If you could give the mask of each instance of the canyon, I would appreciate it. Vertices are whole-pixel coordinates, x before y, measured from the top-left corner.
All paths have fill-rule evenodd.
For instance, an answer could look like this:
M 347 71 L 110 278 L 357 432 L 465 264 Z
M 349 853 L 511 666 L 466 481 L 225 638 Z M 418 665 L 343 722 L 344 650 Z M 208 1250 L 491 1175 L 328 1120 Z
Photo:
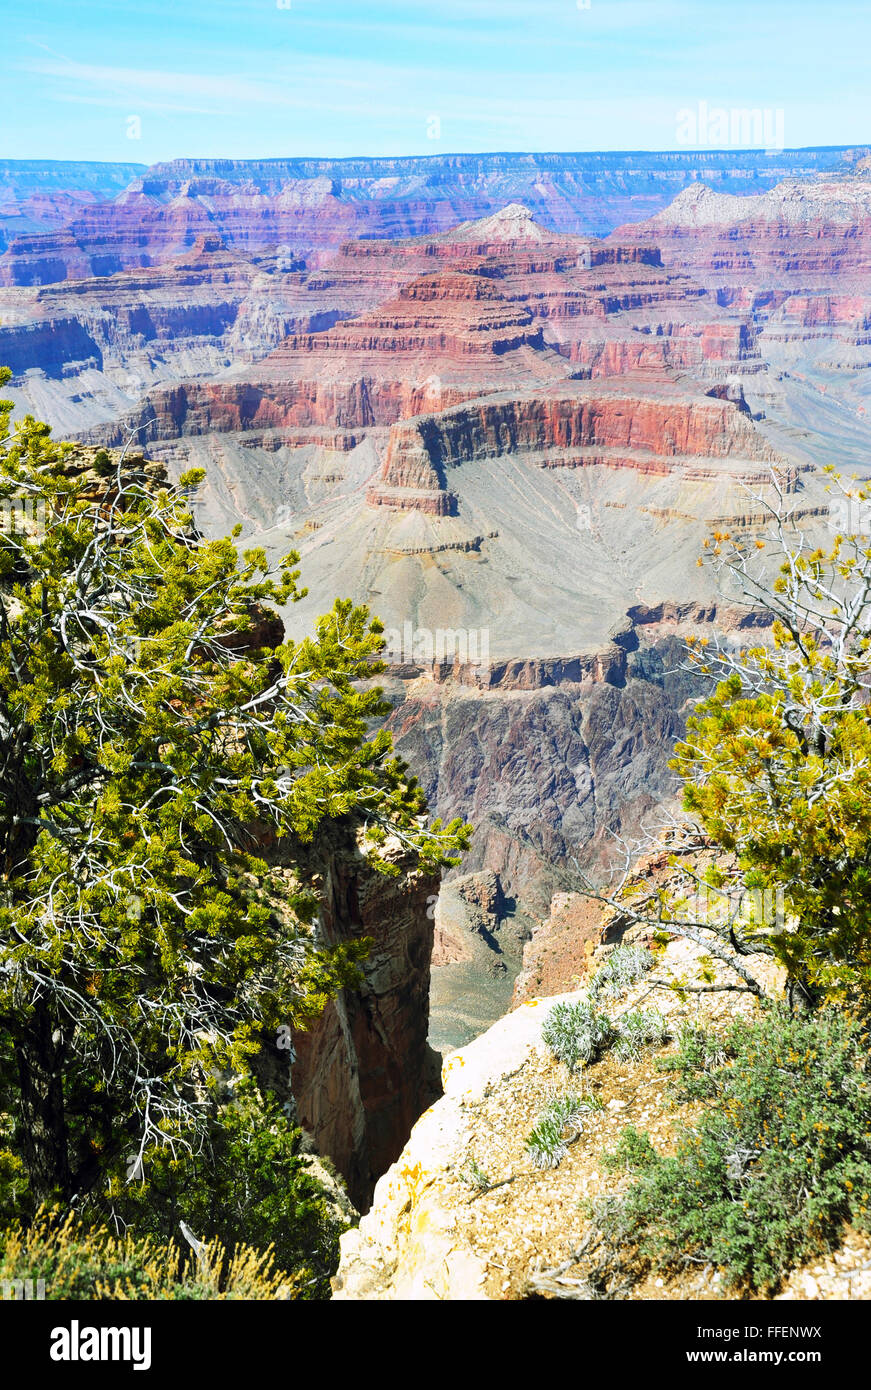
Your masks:
M 438 888 L 438 876 L 414 870 L 398 843 L 387 846 L 387 856 L 399 872 L 393 878 L 374 871 L 366 861 L 360 836 L 355 826 L 335 821 L 324 828 L 303 867 L 320 900 L 319 933 L 321 944 L 334 945 L 363 935 L 373 942 L 359 990 L 343 990 L 309 1029 L 294 1032 L 290 1079 L 296 1118 L 320 1153 L 328 1155 L 342 1175 L 352 1202 L 361 1211 L 369 1206 L 377 1179 L 396 1160 L 415 1121 L 441 1093 L 438 1056 L 428 1044 L 426 1023 L 434 924 L 426 911 Z
M 299 251 L 324 255 L 350 237 L 392 238 L 439 231 L 522 199 L 557 230 L 602 234 L 640 208 L 647 215 L 666 205 L 687 182 L 700 177 L 729 193 L 752 193 L 791 173 L 801 176 L 829 166 L 842 151 L 839 146 L 765 153 L 749 151 L 445 155 L 427 157 L 327 160 L 310 159 L 236 160 L 177 159 L 153 166 L 21 161 L 0 161 L 0 209 L 9 220 L 0 267 L 0 284 L 39 284 L 155 264 L 190 246 L 197 236 L 220 225 L 234 245 L 249 252 L 292 240 Z M 55 211 L 43 208 L 43 223 L 32 222 L 35 203 L 50 190 Z M 14 236 L 16 217 L 23 226 L 20 236 Z
M 0 358 L 17 362 L 21 403 L 69 431 L 119 416 L 154 385 L 194 377 L 207 378 L 242 361 L 266 355 L 290 332 L 316 331 L 388 298 L 391 283 L 372 283 L 388 266 L 368 261 L 369 243 L 442 234 L 461 222 L 489 216 L 512 203 L 523 203 L 547 231 L 603 238 L 628 219 L 640 219 L 664 209 L 681 190 L 701 182 L 725 194 L 746 195 L 769 189 L 783 178 L 805 179 L 862 155 L 860 150 L 817 148 L 766 154 L 750 151 L 685 151 L 677 153 L 435 155 L 427 158 L 323 160 L 175 160 L 155 167 L 0 161 Z M 185 263 L 203 239 L 215 240 L 237 263 L 210 291 Z M 334 265 L 345 244 L 356 241 L 366 248 L 356 267 Z M 140 275 L 125 283 L 124 274 L 170 266 L 168 276 Z M 250 300 L 242 280 L 252 281 Z
M 5 252 L 17 237 L 40 235 L 64 226 L 92 204 L 109 201 L 123 192 L 130 183 L 145 172 L 145 166 L 139 164 L 52 160 L 48 161 L 0 159 L 0 253 Z
M 299 638 L 339 594 L 367 604 L 385 625 L 388 726 L 437 814 L 474 823 L 472 850 L 441 883 L 409 881 L 392 896 L 355 878 L 345 853 L 324 876 L 324 929 L 332 938 L 379 924 L 381 946 L 361 998 L 342 1001 L 298 1047 L 297 1099 L 303 1124 L 341 1167 L 361 1205 L 438 1089 L 425 1024 L 432 947 L 431 1046 L 444 1053 L 466 1045 L 533 989 L 568 989 L 566 968 L 554 969 L 543 944 L 567 938 L 568 975 L 582 971 L 592 928 L 574 897 L 581 871 L 604 875 L 618 835 L 629 839 L 676 796 L 668 759 L 701 681 L 685 664 L 684 638 L 717 633 L 737 642 L 758 620 L 698 557 L 713 529 L 757 537 L 779 488 L 807 534 L 830 539 L 835 529 L 821 467 L 868 475 L 871 374 L 871 169 L 863 149 L 751 154 L 479 156 L 389 161 L 178 161 L 139 173 L 118 197 L 58 206 L 58 221 L 14 236 L 0 256 L 0 360 L 13 367 L 12 399 L 86 445 L 140 450 L 175 474 L 195 464 L 207 470 L 193 507 L 202 531 L 222 535 L 235 526 L 274 560 L 295 549 L 308 594 L 282 614 L 287 633 Z M 36 194 L 20 181 L 19 207 Z

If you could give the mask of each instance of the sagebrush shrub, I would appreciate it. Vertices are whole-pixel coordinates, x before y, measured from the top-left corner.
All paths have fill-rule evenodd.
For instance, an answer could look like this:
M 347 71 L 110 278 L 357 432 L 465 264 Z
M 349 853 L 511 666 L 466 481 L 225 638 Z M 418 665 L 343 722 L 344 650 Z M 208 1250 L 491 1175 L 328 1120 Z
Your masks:
M 89 1227 L 70 1213 L 66 1217 L 42 1207 L 30 1225 L 17 1221 L 0 1231 L 0 1280 L 44 1280 L 46 1300 L 259 1300 L 298 1296 L 297 1278 L 276 1270 L 272 1250 L 257 1251 L 239 1244 L 231 1256 L 217 1240 L 209 1243 L 198 1259 L 178 1244 L 130 1234 L 117 1236 L 104 1227 Z
M 652 953 L 646 947 L 633 945 L 617 945 L 591 979 L 589 987 L 591 997 L 602 995 L 607 998 L 615 1000 L 621 996 L 648 971 L 652 968 L 654 961 Z
M 615 1035 L 615 1029 L 610 1019 L 585 1000 L 569 1004 L 561 1003 L 554 1006 L 545 1021 L 542 1032 L 543 1041 L 557 1059 L 564 1062 L 572 1072 L 579 1063 L 587 1064 L 597 1059 L 612 1041 Z
M 567 1152 L 568 1144 L 574 1141 L 582 1132 L 584 1111 L 598 1106 L 591 1098 L 583 1098 L 572 1092 L 553 1098 L 541 1113 L 526 1141 L 526 1149 L 535 1167 L 542 1168 L 556 1168 Z
M 674 1155 L 657 1154 L 645 1135 L 626 1135 L 612 1161 L 635 1174 L 636 1180 L 609 1217 L 654 1267 L 677 1270 L 689 1260 L 719 1266 L 729 1285 L 771 1292 L 793 1266 L 837 1243 L 845 1222 L 871 1230 L 871 1067 L 866 1026 L 851 1016 L 833 1011 L 800 1018 L 774 1008 L 751 1021 L 735 1020 L 723 1040 L 704 1039 L 697 1030 L 684 1032 L 677 1055 L 663 1064 L 679 1078 L 683 1094 L 703 1101 L 703 1112 L 680 1138 Z
M 663 1045 L 669 1039 L 669 1029 L 664 1015 L 656 1010 L 633 1010 L 620 1017 L 618 1025 L 618 1035 L 614 1044 L 614 1054 L 622 1060 L 638 1060 L 646 1047 Z

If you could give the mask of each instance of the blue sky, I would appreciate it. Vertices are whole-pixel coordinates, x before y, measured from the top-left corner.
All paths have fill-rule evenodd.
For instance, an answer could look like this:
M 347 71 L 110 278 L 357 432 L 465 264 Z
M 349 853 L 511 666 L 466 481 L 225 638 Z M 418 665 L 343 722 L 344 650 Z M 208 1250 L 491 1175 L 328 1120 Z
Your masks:
M 5 59 L 0 101 L 0 157 L 154 161 L 180 156 L 274 157 L 421 154 L 491 150 L 678 149 L 678 111 L 699 106 L 780 110 L 786 146 L 871 142 L 871 4 L 860 0 L 588 0 L 496 0 L 136 0 L 45 0 L 26 5 L 12 1 L 3 20 Z

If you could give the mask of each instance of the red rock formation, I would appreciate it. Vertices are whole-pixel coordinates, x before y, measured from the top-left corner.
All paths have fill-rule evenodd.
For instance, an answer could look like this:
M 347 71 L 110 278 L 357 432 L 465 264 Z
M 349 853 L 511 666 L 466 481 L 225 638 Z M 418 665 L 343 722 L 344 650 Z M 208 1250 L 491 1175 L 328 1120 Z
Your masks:
M 871 182 L 865 174 L 846 178 L 830 174 L 809 182 L 784 181 L 769 192 L 746 198 L 717 193 L 701 182 L 686 188 L 668 208 L 644 223 L 623 225 L 612 234 L 617 242 L 659 247 L 667 264 L 692 273 L 705 284 L 766 287 L 823 288 L 837 277 L 841 284 L 853 276 L 865 280 L 871 273 Z
M 499 393 L 437 413 L 394 424 L 379 481 L 370 488 L 367 501 L 399 506 L 405 489 L 410 507 L 415 493 L 447 491 L 446 471 L 478 458 L 509 454 L 521 456 L 542 467 L 615 467 L 664 476 L 679 468 L 689 478 L 716 477 L 720 470 L 700 460 L 737 459 L 769 465 L 779 456 L 748 420 L 746 406 L 709 396 L 694 398 L 670 383 L 610 383 L 572 382 L 521 395 Z M 730 475 L 754 482 L 765 481 L 768 469 L 733 468 Z
M 346 354 L 401 354 L 427 358 L 436 371 L 440 359 L 446 356 L 453 359 L 507 353 L 524 345 L 542 347 L 541 329 L 532 327 L 533 317 L 528 308 L 511 306 L 488 280 L 474 275 L 443 271 L 414 279 L 400 290 L 397 299 L 360 319 L 348 321 L 328 332 L 311 335 L 292 335 L 262 366 L 273 375 L 279 375 L 297 354 L 334 357 Z
M 742 198 L 716 193 L 701 183 L 683 191 L 670 207 L 644 223 L 622 227 L 612 235 L 621 245 L 630 240 L 642 247 L 657 247 L 670 268 L 690 275 L 732 313 L 749 311 L 753 320 L 754 351 L 767 355 L 770 346 L 778 363 L 807 360 L 837 370 L 860 368 L 871 360 L 871 178 L 859 162 L 854 172 L 826 174 L 808 182 L 784 181 L 766 193 Z M 753 364 L 746 347 L 733 353 L 724 342 L 724 355 L 740 361 L 740 371 Z M 832 343 L 832 352 L 824 354 L 826 342 Z
M 285 431 L 307 437 L 314 426 L 347 432 L 357 441 L 359 431 L 441 411 L 495 390 L 536 390 L 575 375 L 649 372 L 658 380 L 669 367 L 714 366 L 724 368 L 757 352 L 747 319 L 728 320 L 693 282 L 662 270 L 656 250 L 601 245 L 547 233 L 530 220 L 527 209 L 508 209 L 503 214 L 427 241 L 348 244 L 329 274 L 306 278 L 306 293 L 342 299 L 343 276 L 356 296 L 397 286 L 392 299 L 320 333 L 294 333 L 263 360 L 218 382 L 184 384 L 153 393 L 135 420 L 142 443 L 212 432 Z M 430 449 L 411 457 L 399 434 L 391 442 L 382 478 L 370 491 L 371 504 L 454 514 Z M 629 445 L 618 430 L 562 429 L 557 409 L 539 447 L 546 448 Z M 644 407 L 635 421 L 632 448 L 642 451 L 663 426 L 665 446 L 652 451 L 671 456 L 706 452 L 688 436 L 681 451 L 662 413 L 643 425 Z M 447 259 L 451 265 L 419 274 L 422 265 Z M 676 305 L 693 316 L 677 318 Z M 93 437 L 115 439 L 110 430 Z M 368 279 L 359 270 L 374 267 Z
M 791 295 L 779 306 L 775 318 L 785 324 L 811 328 L 825 327 L 830 328 L 844 327 L 854 331 L 867 331 L 871 326 L 871 299 L 866 295 L 852 295 L 822 294 L 817 296 L 805 295 Z M 769 325 L 769 334 L 773 331 Z
M 0 351 L 22 372 L 32 365 L 68 378 L 88 365 L 109 372 L 120 366 L 143 383 L 182 375 L 175 363 L 193 365 L 198 377 L 212 377 L 230 361 L 260 361 L 232 373 L 218 384 L 192 381 L 153 392 L 134 420 L 142 444 L 189 434 L 325 428 L 353 431 L 452 406 L 486 391 L 562 380 L 569 376 L 694 370 L 718 380 L 736 366 L 761 366 L 748 312 L 725 309 L 687 276 L 663 268 L 656 247 L 610 244 L 548 232 L 533 221 L 525 207 L 508 207 L 498 214 L 425 240 L 347 242 L 327 269 L 311 271 L 287 256 L 249 258 L 225 246 L 215 230 L 200 235 L 190 252 L 158 266 L 40 288 L 0 290 L 0 309 L 9 327 L 0 327 Z M 100 440 L 121 439 L 109 430 Z
M 142 442 L 217 431 L 239 431 L 320 426 L 348 429 L 388 425 L 399 418 L 450 405 L 492 388 L 495 376 L 504 384 L 560 380 L 571 374 L 572 368 L 544 345 L 541 328 L 528 308 L 508 302 L 490 280 L 475 274 L 443 270 L 424 277 L 413 277 L 392 302 L 321 333 L 293 335 L 255 366 L 219 382 L 189 383 L 152 393 L 137 420 Z
M 146 170 L 116 199 L 81 208 L 77 202 L 64 208 L 74 213 L 65 227 L 19 235 L 0 259 L 0 285 L 37 285 L 152 265 L 182 254 L 205 229 L 217 228 L 237 250 L 253 256 L 277 245 L 288 245 L 309 259 L 326 259 L 349 237 L 395 238 L 438 233 L 465 219 L 491 214 L 518 198 L 531 207 L 538 218 L 563 232 L 601 235 L 620 222 L 657 211 L 702 168 L 726 190 L 746 193 L 767 187 L 787 174 L 805 176 L 832 158 L 830 150 L 784 152 L 777 160 L 743 152 L 714 152 L 635 156 L 600 154 L 438 156 L 430 159 L 241 161 L 219 160 L 178 160 Z M 11 195 L 24 207 L 40 181 L 17 178 Z M 118 185 L 102 179 L 100 192 Z M 13 204 L 10 232 L 16 231 Z

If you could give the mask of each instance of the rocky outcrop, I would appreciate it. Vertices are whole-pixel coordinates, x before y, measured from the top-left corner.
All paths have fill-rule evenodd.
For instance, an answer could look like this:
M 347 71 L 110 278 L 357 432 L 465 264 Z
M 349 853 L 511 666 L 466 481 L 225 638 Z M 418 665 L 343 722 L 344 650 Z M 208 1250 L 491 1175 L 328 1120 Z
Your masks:
M 699 181 L 681 192 L 671 205 L 644 223 L 617 228 L 614 239 L 659 247 L 666 263 L 693 274 L 702 284 L 725 286 L 749 285 L 770 290 L 786 286 L 823 288 L 837 279 L 842 284 L 854 277 L 866 278 L 871 270 L 871 181 L 865 173 L 848 176 L 833 174 L 806 181 L 787 179 L 768 191 L 748 197 L 731 196 Z
M 590 1299 L 597 1297 L 581 1253 L 589 1226 L 589 1203 L 620 1191 L 620 1174 L 606 1162 L 628 1125 L 645 1131 L 659 1152 L 671 1152 L 684 1119 L 669 1103 L 668 1077 L 646 1057 L 621 1059 L 608 1054 L 570 1075 L 542 1042 L 542 1028 L 552 1006 L 583 1001 L 586 991 L 577 989 L 528 1000 L 468 1045 L 448 1056 L 443 1067 L 444 1095 L 418 1121 L 401 1156 L 377 1184 L 371 1209 L 357 1228 L 341 1237 L 341 1261 L 333 1283 L 335 1301 L 514 1301 L 555 1294 Z M 648 975 L 613 1002 L 600 996 L 596 1006 L 616 1017 L 639 1007 L 660 1009 L 672 1038 L 686 1022 L 722 1028 L 738 1014 L 755 1014 L 760 1006 L 750 995 L 717 991 L 688 998 L 678 990 L 659 990 L 652 1000 Z M 789 1274 L 779 1298 L 840 1298 L 851 1286 L 856 1297 L 871 1297 L 868 1239 L 850 1233 L 843 1248 Z M 722 1273 L 700 1262 L 661 1271 L 640 1268 L 627 1259 L 609 1296 L 629 1300 L 710 1299 L 718 1296 Z M 536 1168 L 526 1147 L 526 1138 L 553 1096 L 573 1089 L 596 1102 L 584 1114 L 581 1128 L 556 1167 Z M 675 938 L 656 954 L 655 978 L 681 984 L 712 968 L 701 947 Z M 765 956 L 750 956 L 745 963 L 773 994 L 783 993 L 783 973 Z M 557 1271 L 565 1280 L 559 1287 L 544 1274 Z M 722 967 L 714 966 L 716 980 L 723 983 Z
M 666 476 L 677 471 L 694 479 L 722 472 L 709 460 L 740 459 L 729 473 L 743 482 L 766 483 L 772 463 L 783 462 L 750 422 L 744 397 L 715 388 L 702 399 L 694 399 L 667 382 L 656 385 L 639 382 L 635 392 L 625 383 L 571 382 L 519 395 L 502 392 L 443 411 L 430 413 L 393 425 L 381 474 L 366 493 L 369 504 L 421 509 L 447 516 L 456 513 L 456 499 L 448 484 L 451 470 L 487 458 L 510 456 L 544 468 L 629 468 L 643 474 Z M 502 673 L 495 683 L 514 683 Z
M 90 367 L 100 371 L 103 367 L 103 352 L 95 335 L 78 318 L 47 316 L 36 321 L 0 327 L 0 361 L 17 375 L 36 369 L 53 376 L 62 376 L 73 364 L 77 372 Z
M 255 262 L 227 250 L 220 235 L 208 232 L 185 254 L 160 266 L 41 287 L 1 291 L 0 359 L 17 375 L 38 370 L 49 376 L 80 374 L 90 366 L 107 373 L 123 368 L 145 386 L 161 374 L 185 374 L 215 372 L 227 365 L 228 355 L 245 360 L 265 353 L 292 331 L 328 328 L 342 313 L 326 294 L 320 303 L 301 293 L 304 264 L 286 256 Z
M 149 459 L 137 452 L 104 451 L 94 446 L 78 444 L 64 456 L 64 473 L 77 484 L 77 498 L 89 503 L 114 504 L 118 497 L 118 482 L 119 468 L 122 487 L 137 485 L 156 492 L 167 480 L 167 470 L 161 462 Z
M 495 214 L 506 204 L 519 201 L 531 208 L 538 220 L 563 232 L 602 235 L 626 219 L 655 213 L 704 169 L 706 178 L 736 194 L 767 188 L 788 173 L 800 178 L 835 161 L 836 150 L 783 151 L 776 159 L 748 151 L 713 151 L 660 154 L 510 154 L 338 160 L 175 160 L 144 170 L 131 167 L 129 187 L 116 198 L 76 209 L 66 226 L 45 231 L 25 226 L 0 258 L 0 285 L 35 285 L 157 264 L 188 249 L 202 232 L 217 228 L 238 249 L 257 255 L 269 246 L 289 245 L 301 255 L 325 259 L 348 237 L 391 238 L 438 233 L 464 220 Z M 11 186 L 23 205 L 34 192 L 34 176 L 19 168 Z M 106 197 L 119 183 L 106 175 L 91 186 Z M 84 181 L 71 174 L 73 187 Z
M 438 876 L 410 871 L 398 844 L 388 848 L 388 856 L 402 872 L 396 878 L 377 873 L 368 865 L 350 828 L 337 826 L 322 834 L 305 867 L 320 897 L 318 939 L 325 946 L 366 936 L 373 942 L 359 990 L 343 990 L 308 1031 L 294 1033 L 295 1054 L 290 1073 L 299 1124 L 310 1134 L 317 1150 L 330 1158 L 346 1181 L 352 1201 L 359 1210 L 367 1209 L 376 1180 L 398 1156 L 417 1118 L 439 1093 L 438 1062 L 427 1043 L 433 922 L 427 910 L 438 892 Z
M 776 453 L 732 401 L 688 400 L 668 385 L 647 387 L 635 394 L 624 384 L 574 382 L 541 390 L 533 397 L 511 398 L 504 394 L 394 426 L 382 480 L 395 487 L 421 476 L 419 460 L 426 459 L 446 469 L 479 457 L 509 454 L 540 456 L 546 466 L 581 466 L 605 460 L 613 452 L 617 464 L 629 451 L 669 459 L 693 456 L 708 458 L 736 457 L 766 463 L 776 462 Z
M 489 1259 L 461 1232 L 454 1203 L 444 1192 L 445 1182 L 462 1192 L 461 1174 L 473 1153 L 475 1112 L 482 1102 L 513 1075 L 522 1070 L 541 1045 L 541 1028 L 547 1011 L 535 1000 L 501 1020 L 461 1051 L 453 1052 L 442 1069 L 443 1097 L 419 1119 L 401 1156 L 376 1186 L 372 1208 L 357 1228 L 341 1237 L 341 1262 L 333 1284 L 335 1300 L 393 1300 L 488 1299 Z
M 555 894 L 551 901 L 549 915 L 534 926 L 529 940 L 524 947 L 521 968 L 514 982 L 512 1008 L 534 999 L 562 994 L 567 987 L 576 987 L 585 981 L 591 971 L 594 954 L 602 939 L 602 929 L 606 914 L 599 903 L 577 892 L 563 891 Z

